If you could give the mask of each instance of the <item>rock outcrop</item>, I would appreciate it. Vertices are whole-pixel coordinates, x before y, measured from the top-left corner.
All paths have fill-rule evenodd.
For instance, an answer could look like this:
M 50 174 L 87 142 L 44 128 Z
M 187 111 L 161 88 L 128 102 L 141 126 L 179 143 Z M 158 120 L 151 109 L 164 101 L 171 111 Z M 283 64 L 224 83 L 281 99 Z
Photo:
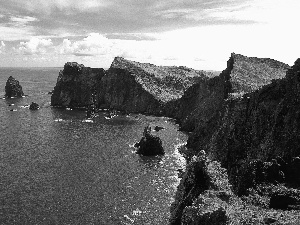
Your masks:
M 5 98 L 20 97 L 24 96 L 23 89 L 22 91 L 22 86 L 20 85 L 18 80 L 17 80 L 11 76 L 10 76 L 7 81 L 6 83 L 5 90 Z
M 170 225 L 191 224 L 225 224 L 228 220 L 226 213 L 227 205 L 232 195 L 230 184 L 229 186 L 226 170 L 222 168 L 218 162 L 209 160 L 204 153 L 197 157 L 195 155 L 192 160 L 188 165 L 185 173 L 179 184 L 174 203 L 172 204 L 171 209 Z
M 86 107 L 93 104 L 93 100 L 92 95 L 96 90 L 99 85 L 102 78 L 105 74 L 105 70 L 100 68 L 91 68 L 75 62 L 69 62 L 64 65 L 64 68 L 59 74 L 56 85 L 53 91 L 51 98 L 51 105 L 58 107 L 68 107 L 73 108 Z
M 29 107 L 30 110 L 38 110 L 39 109 L 39 105 L 37 103 L 33 102 L 32 102 Z
M 136 142 L 135 146 L 137 149 L 136 153 L 139 154 L 146 156 L 149 156 L 162 155 L 165 153 L 163 148 L 161 139 L 157 136 L 155 136 L 152 134 L 151 133 L 151 129 L 148 125 L 144 130 L 142 139 L 137 143 Z

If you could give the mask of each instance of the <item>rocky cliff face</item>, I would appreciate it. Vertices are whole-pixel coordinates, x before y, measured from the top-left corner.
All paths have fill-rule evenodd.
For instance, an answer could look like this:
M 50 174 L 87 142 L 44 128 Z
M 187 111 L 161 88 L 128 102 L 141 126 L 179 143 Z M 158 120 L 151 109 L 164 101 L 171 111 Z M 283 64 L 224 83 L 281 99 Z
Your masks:
M 195 131 L 189 142 L 190 147 L 201 149 L 206 142 L 207 142 L 217 126 L 216 122 L 226 103 L 228 100 L 238 98 L 244 94 L 252 91 L 257 90 L 263 86 L 271 83 L 273 79 L 283 78 L 289 66 L 286 64 L 270 59 L 263 59 L 251 57 L 247 57 L 242 55 L 232 53 L 230 58 L 227 63 L 227 67 L 219 76 L 208 79 L 203 79 L 188 89 L 185 93 L 182 98 L 167 104 L 166 113 L 169 116 L 177 118 L 181 122 L 182 130 Z
M 51 98 L 51 106 L 59 106 L 75 108 L 80 107 L 84 107 L 92 103 L 92 99 L 91 97 L 94 92 L 99 85 L 102 78 L 105 74 L 105 70 L 86 67 L 84 65 L 73 62 L 69 62 L 64 65 L 64 68 L 59 74 L 56 85 L 53 91 Z
M 75 63 L 66 63 L 63 70 L 60 73 L 51 98 L 51 106 L 83 107 L 91 104 L 91 93 L 95 94 L 96 104 L 99 107 L 111 108 L 131 112 L 146 113 L 160 115 L 163 113 L 163 106 L 169 101 L 173 99 L 177 99 L 181 97 L 186 89 L 198 81 L 212 75 L 212 73 L 195 70 L 185 67 L 170 67 L 156 66 L 151 64 L 134 62 L 120 57 L 116 57 L 107 71 L 85 67 L 81 64 Z
M 203 153 L 197 157 L 194 157 L 187 167 L 186 172 L 179 185 L 175 198 L 175 202 L 172 204 L 171 209 L 170 225 L 191 224 L 226 224 L 228 218 L 226 214 L 227 203 L 228 203 L 232 195 L 230 184 L 229 185 L 226 170 L 222 168 L 218 162 L 209 160 Z
M 291 162 L 294 157 L 300 156 L 300 134 L 300 60 L 298 59 L 293 67 L 287 71 L 285 78 L 276 80 L 256 91 L 245 95 L 241 98 L 227 101 L 224 105 L 217 127 L 213 133 L 206 147 L 212 158 L 218 159 L 228 170 L 232 182 L 236 188 L 237 192 L 243 193 L 247 187 L 245 187 L 245 169 L 255 160 L 266 162 L 279 157 L 286 162 Z M 288 179 L 290 175 L 286 169 L 282 168 L 282 172 L 287 172 L 284 177 Z M 293 182 L 294 179 L 290 180 L 286 179 L 285 182 Z
M 300 126 L 300 59 L 297 60 L 292 68 L 285 64 L 273 60 L 252 58 L 233 54 L 228 62 L 227 68 L 217 77 L 199 82 L 187 90 L 181 99 L 169 103 L 169 116 L 175 115 L 181 122 L 183 128 L 193 132 L 188 141 L 187 150 L 190 154 L 186 153 L 190 162 L 184 177 L 195 176 L 195 167 L 192 155 L 201 155 L 201 148 L 206 151 L 209 159 L 219 161 L 223 168 L 227 169 L 229 181 L 232 185 L 232 190 L 239 195 L 247 195 L 251 189 L 261 184 L 269 183 L 274 184 L 283 183 L 289 186 L 300 187 L 300 180 L 294 173 L 300 166 L 299 130 Z M 207 209 L 203 208 L 200 212 L 195 209 L 189 216 L 189 223 L 185 223 L 185 210 L 182 209 L 178 220 L 177 208 L 171 207 L 171 224 L 198 224 L 193 222 Z M 189 183 L 183 178 L 177 190 L 176 197 L 173 206 L 184 203 L 183 196 L 191 192 L 187 189 L 195 185 L 202 186 L 195 181 Z M 243 211 L 237 214 L 231 214 L 231 222 L 246 217 L 250 224 L 257 224 L 266 220 L 269 218 L 259 218 L 254 222 L 250 222 L 253 218 L 247 217 Z M 257 207 L 256 211 L 264 211 L 267 215 L 271 211 Z M 211 205 L 219 205 L 220 201 L 216 199 L 211 201 Z M 228 208 L 238 209 L 231 203 Z M 199 209 L 195 203 L 188 203 Z M 252 67 L 252 74 L 247 70 Z M 213 224 L 208 222 L 201 222 L 205 224 Z M 263 197 L 264 199 L 268 199 L 267 195 Z M 230 216 L 230 211 L 225 213 Z M 245 66 L 243 70 L 241 65 Z M 234 218 L 236 215 L 239 219 Z
M 5 98 L 20 97 L 22 97 L 24 94 L 22 88 L 22 87 L 19 83 L 19 81 L 14 78 L 11 75 L 6 82 L 5 91 Z
M 110 108 L 124 111 L 129 112 L 144 113 L 159 114 L 162 102 L 144 89 L 140 83 L 136 82 L 135 78 L 128 70 L 115 68 L 111 68 L 107 71 L 107 75 L 103 77 L 101 82 L 97 89 L 98 107 L 103 108 Z
M 98 98 L 99 106 L 103 105 L 107 107 L 130 112 L 138 112 L 159 115 L 163 114 L 163 106 L 169 101 L 173 99 L 177 99 L 181 97 L 186 89 L 195 83 L 199 80 L 204 79 L 210 74 L 203 71 L 199 71 L 183 67 L 168 67 L 156 66 L 151 64 L 134 62 L 117 56 L 112 63 L 110 68 L 107 72 L 106 76 L 103 77 L 101 84 L 98 89 Z

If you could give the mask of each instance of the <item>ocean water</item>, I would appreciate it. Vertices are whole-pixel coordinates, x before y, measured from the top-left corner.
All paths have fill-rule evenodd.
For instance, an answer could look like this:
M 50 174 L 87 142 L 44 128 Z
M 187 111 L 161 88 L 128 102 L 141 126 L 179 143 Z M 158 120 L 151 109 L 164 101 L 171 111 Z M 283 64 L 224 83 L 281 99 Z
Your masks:
M 105 113 L 100 113 L 91 121 L 85 121 L 86 112 L 79 110 L 65 110 L 50 107 L 50 96 L 48 92 L 53 90 L 60 68 L 0 68 L 0 95 L 4 97 L 4 89 L 7 78 L 11 75 L 19 80 L 27 97 L 16 99 L 0 99 L 0 224 L 92 224 L 106 225 L 115 224 L 152 224 L 156 225 L 167 224 L 169 215 L 169 208 L 174 196 L 179 180 L 177 176 L 177 169 L 185 167 L 185 162 L 175 147 L 187 141 L 186 135 L 178 131 L 177 125 L 168 118 L 161 118 L 132 114 L 128 116 L 120 115 L 111 119 L 105 119 Z M 166 129 L 157 132 L 162 139 L 166 154 L 159 157 L 145 157 L 135 154 L 133 144 L 140 139 L 144 128 L 146 124 L 162 126 Z M 33 101 L 41 106 L 41 110 L 31 111 L 26 106 Z

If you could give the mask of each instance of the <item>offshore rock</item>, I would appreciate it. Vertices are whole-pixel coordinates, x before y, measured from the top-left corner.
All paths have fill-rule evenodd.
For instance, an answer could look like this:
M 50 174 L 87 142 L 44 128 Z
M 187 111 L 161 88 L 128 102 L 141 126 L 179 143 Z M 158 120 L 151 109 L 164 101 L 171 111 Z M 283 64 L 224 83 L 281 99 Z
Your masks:
M 147 63 L 140 63 L 128 60 L 121 57 L 116 57 L 112 63 L 110 68 L 102 79 L 101 85 L 97 88 L 98 96 L 98 102 L 100 107 L 117 109 L 123 111 L 141 113 L 160 115 L 164 114 L 163 107 L 168 101 L 180 98 L 186 89 L 198 81 L 211 74 L 204 71 L 195 70 L 185 67 L 173 67 L 157 66 Z
M 38 110 L 39 109 L 39 105 L 37 103 L 33 102 L 32 102 L 29 107 L 30 110 Z
M 140 141 L 134 145 L 138 148 L 136 153 L 139 154 L 146 156 L 162 155 L 164 154 L 164 150 L 163 148 L 161 139 L 157 136 L 152 135 L 151 133 L 151 129 L 149 126 L 145 127 L 142 139 Z
M 197 157 L 195 155 L 188 165 L 185 173 L 178 186 L 175 198 L 175 202 L 172 204 L 171 209 L 170 225 L 189 224 L 225 224 L 228 219 L 225 212 L 226 206 L 232 195 L 230 184 L 229 186 L 226 170 L 221 167 L 220 163 L 209 160 L 204 154 Z
M 10 76 L 7 81 L 6 83 L 5 90 L 5 98 L 20 97 L 22 97 L 24 94 L 22 90 L 22 86 L 20 85 L 18 80 L 17 80 L 11 76 Z
M 100 68 L 91 68 L 75 62 L 69 62 L 64 65 L 64 68 L 59 74 L 56 85 L 53 91 L 51 98 L 51 106 L 75 108 L 80 107 L 86 107 L 94 103 L 92 94 L 95 94 L 96 90 L 99 85 L 102 78 L 105 74 L 105 70 Z

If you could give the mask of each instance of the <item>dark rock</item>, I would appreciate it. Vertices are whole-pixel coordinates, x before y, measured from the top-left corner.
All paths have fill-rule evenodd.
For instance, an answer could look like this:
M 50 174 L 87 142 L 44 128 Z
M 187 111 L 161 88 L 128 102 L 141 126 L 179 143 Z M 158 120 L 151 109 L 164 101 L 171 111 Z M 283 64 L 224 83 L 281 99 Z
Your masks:
M 30 110 L 38 110 L 39 109 L 39 105 L 37 103 L 33 102 L 32 102 L 29 107 Z
M 84 65 L 73 62 L 69 62 L 64 65 L 64 69 L 61 71 L 59 73 L 58 79 L 51 96 L 51 105 L 57 107 L 82 108 L 88 107 L 89 105 L 94 103 L 97 107 L 97 102 L 93 102 L 93 98 L 97 99 L 93 95 L 97 95 L 96 90 L 99 85 L 102 78 L 105 74 L 105 70 L 100 68 L 99 69 L 87 67 L 84 67 Z
M 294 209 L 300 209 L 300 192 L 295 190 L 287 190 L 283 191 L 279 190 L 281 191 L 275 192 L 271 195 L 269 207 L 275 209 L 289 210 Z
M 300 169 L 300 157 L 293 157 L 291 161 L 287 166 L 287 178 L 288 182 L 297 187 L 300 187 L 300 177 L 299 173 Z
M 273 159 L 271 163 L 269 165 L 267 164 L 265 169 L 266 171 L 266 177 L 267 181 L 271 183 L 275 183 L 279 182 L 280 183 L 284 181 L 285 177 L 282 171 L 281 170 L 281 166 L 282 165 L 278 164 L 277 160 Z
M 163 148 L 161 139 L 157 136 L 152 135 L 151 132 L 151 128 L 148 127 L 150 126 L 146 126 L 144 131 L 142 139 L 137 143 L 135 145 L 136 148 L 138 148 L 136 153 L 139 154 L 146 155 L 144 156 L 160 155 L 164 154 L 164 150 Z
M 265 217 L 263 221 L 265 225 L 266 224 L 272 224 L 276 222 L 277 222 L 277 220 L 273 218 L 269 217 L 266 218 Z
M 154 130 L 157 132 L 161 130 L 165 128 L 164 127 L 156 126 L 155 125 Z
M 6 98 L 17 97 L 22 97 L 24 94 L 22 90 L 22 86 L 20 85 L 18 80 L 17 80 L 11 76 L 10 76 L 7 81 L 6 83 L 5 90 L 5 96 Z

